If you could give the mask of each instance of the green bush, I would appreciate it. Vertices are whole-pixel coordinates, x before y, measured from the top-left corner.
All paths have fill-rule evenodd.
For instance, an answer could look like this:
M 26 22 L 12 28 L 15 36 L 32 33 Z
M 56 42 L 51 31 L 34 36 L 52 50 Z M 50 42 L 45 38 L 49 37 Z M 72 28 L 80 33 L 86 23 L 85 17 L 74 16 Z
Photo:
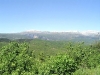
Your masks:
M 43 64 L 42 63 L 42 67 L 40 67 L 40 71 L 39 69 L 40 75 L 65 75 L 69 74 L 70 75 L 78 69 L 77 66 L 77 65 L 74 60 L 67 55 L 65 54 L 59 54 L 59 55 L 51 57 L 51 58 L 47 60 L 49 61 Z
M 24 72 L 31 72 L 32 68 L 33 63 L 34 64 L 33 60 L 31 56 L 29 56 L 28 52 L 29 52 L 28 48 L 29 48 L 27 44 L 25 43 L 21 44 L 14 42 L 11 43 L 6 46 L 5 46 L 1 49 L 0 56 L 0 74 L 3 75 L 12 75 L 10 74 L 14 75 L 12 74 L 18 75 L 22 74 Z

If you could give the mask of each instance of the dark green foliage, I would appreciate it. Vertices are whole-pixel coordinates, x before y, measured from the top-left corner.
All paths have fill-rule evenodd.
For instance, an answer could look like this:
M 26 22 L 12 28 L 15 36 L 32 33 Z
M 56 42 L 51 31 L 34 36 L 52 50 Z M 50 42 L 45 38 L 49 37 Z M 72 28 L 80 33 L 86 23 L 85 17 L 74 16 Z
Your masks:
M 10 42 L 12 40 L 5 38 L 0 38 L 0 42 Z

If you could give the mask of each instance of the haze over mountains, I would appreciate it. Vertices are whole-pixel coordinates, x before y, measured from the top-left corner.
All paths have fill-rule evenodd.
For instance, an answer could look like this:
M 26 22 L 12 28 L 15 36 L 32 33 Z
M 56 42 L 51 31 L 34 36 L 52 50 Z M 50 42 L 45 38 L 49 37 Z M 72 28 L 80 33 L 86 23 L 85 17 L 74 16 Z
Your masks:
M 17 33 L 0 33 L 0 38 L 5 38 L 13 40 L 16 39 L 34 39 L 38 38 L 36 39 L 49 40 L 56 40 L 56 41 L 60 40 L 64 40 L 69 41 L 69 40 L 74 41 L 80 41 L 91 42 L 99 40 L 100 34 L 100 32 L 98 31 L 90 31 L 92 30 L 86 31 L 81 31 L 83 32 L 77 31 L 65 31 L 61 32 L 53 31 L 52 32 L 48 31 L 44 31 L 32 30 L 27 30 L 29 31 L 25 31 Z
M 83 35 L 88 35 L 86 36 L 90 35 L 94 35 L 92 34 L 96 35 L 100 33 L 99 31 L 87 30 L 89 31 L 79 31 L 75 30 L 77 31 L 59 31 L 61 32 L 57 31 L 50 31 L 53 33 L 64 33 L 68 32 L 73 33 L 79 33 Z M 33 30 L 28 30 L 23 32 L 36 33 L 34 32 L 38 33 L 45 32 L 51 32 L 49 31 L 45 31 Z

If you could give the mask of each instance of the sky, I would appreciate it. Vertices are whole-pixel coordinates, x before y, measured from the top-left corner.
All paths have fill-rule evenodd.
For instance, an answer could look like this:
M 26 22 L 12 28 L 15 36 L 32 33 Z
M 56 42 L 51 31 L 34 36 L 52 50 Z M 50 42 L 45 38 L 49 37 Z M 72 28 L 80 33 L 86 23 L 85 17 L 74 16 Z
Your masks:
M 10 33 L 21 32 L 29 30 L 33 30 L 48 31 L 71 31 L 69 30 L 76 31 L 84 31 L 91 30 L 100 31 L 100 0 L 0 0 L 0 33 Z

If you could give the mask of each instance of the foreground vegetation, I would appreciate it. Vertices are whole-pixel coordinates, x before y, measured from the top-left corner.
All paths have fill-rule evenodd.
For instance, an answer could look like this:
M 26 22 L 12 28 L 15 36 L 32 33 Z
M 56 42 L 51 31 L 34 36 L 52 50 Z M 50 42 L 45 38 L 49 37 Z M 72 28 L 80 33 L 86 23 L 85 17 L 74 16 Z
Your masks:
M 33 41 L 25 42 L 1 42 L 0 45 L 0 75 L 99 75 L 100 73 L 100 43 L 98 42 L 95 43 L 91 45 L 87 45 L 83 43 L 85 42 L 78 43 L 80 42 L 74 43 L 76 42 L 58 41 L 51 41 L 35 40 L 31 40 Z

